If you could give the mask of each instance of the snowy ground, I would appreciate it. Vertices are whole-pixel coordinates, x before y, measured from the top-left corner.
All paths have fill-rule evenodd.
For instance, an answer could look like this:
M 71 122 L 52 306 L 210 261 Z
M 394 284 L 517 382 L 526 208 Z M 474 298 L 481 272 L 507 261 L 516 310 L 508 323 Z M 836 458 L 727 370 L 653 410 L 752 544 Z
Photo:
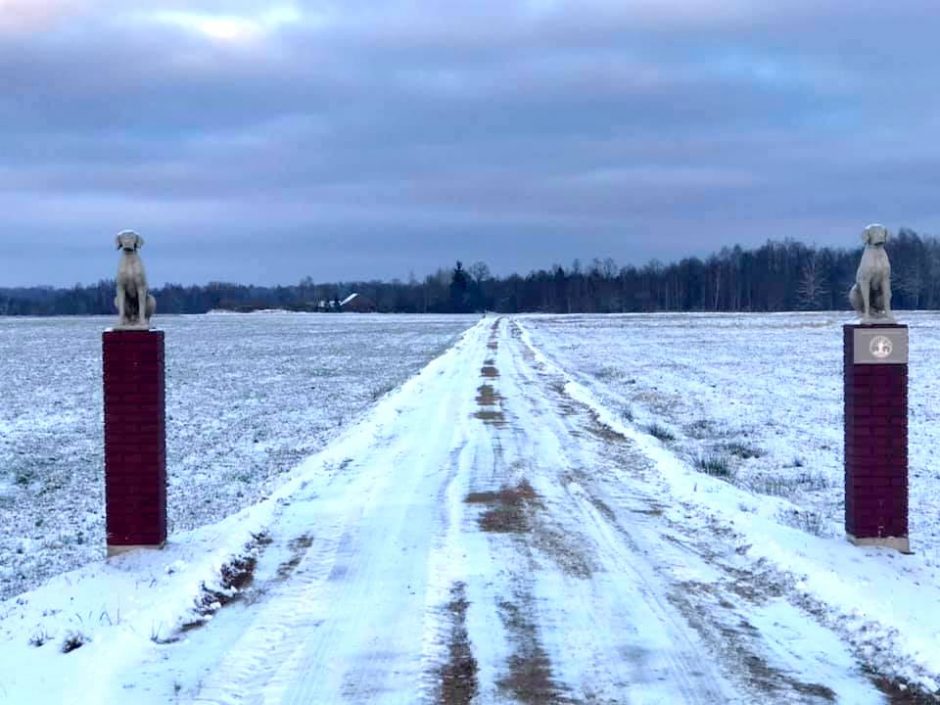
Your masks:
M 781 521 L 821 536 L 842 537 L 844 516 L 843 455 L 842 323 L 854 322 L 847 313 L 834 312 L 760 315 L 673 314 L 612 316 L 529 317 L 523 320 L 536 345 L 632 426 L 661 437 L 668 448 L 694 465 L 707 461 L 731 482 L 754 493 L 785 497 L 792 501 L 778 516 Z M 904 312 L 900 318 L 911 326 L 910 419 L 911 536 L 914 548 L 926 563 L 940 567 L 940 469 L 935 462 L 940 441 L 940 314 Z
M 284 473 L 326 444 L 384 394 L 414 374 L 475 321 L 475 317 L 433 316 L 322 315 L 267 313 L 246 315 L 163 316 L 156 322 L 166 331 L 167 351 L 168 460 L 171 532 L 215 522 L 259 500 L 282 482 Z M 0 599 L 38 585 L 41 580 L 104 555 L 101 369 L 101 331 L 113 322 L 111 318 L 0 319 L 0 527 Z
M 0 606 L 0 702 L 66 703 L 77 693 L 87 703 L 395 703 L 482 704 L 497 703 L 847 703 L 853 705 L 888 702 L 879 673 L 934 691 L 940 670 L 940 617 L 930 607 L 940 602 L 940 582 L 924 552 L 912 557 L 849 546 L 841 537 L 780 520 L 798 504 L 700 472 L 684 459 L 684 435 L 664 445 L 645 431 L 655 418 L 628 421 L 617 389 L 593 384 L 576 353 L 562 361 L 568 342 L 580 344 L 586 332 L 549 319 L 482 320 L 453 347 L 298 468 L 273 496 L 217 524 L 175 534 L 167 550 L 90 564 Z

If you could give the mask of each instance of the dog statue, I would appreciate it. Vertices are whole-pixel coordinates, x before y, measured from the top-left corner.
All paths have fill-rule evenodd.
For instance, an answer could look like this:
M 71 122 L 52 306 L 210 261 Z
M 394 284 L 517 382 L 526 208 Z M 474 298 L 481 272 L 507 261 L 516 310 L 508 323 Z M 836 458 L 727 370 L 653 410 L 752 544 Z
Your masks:
M 115 302 L 119 317 L 119 328 L 149 328 L 150 320 L 156 309 L 156 302 L 153 296 L 149 294 L 145 270 L 138 251 L 144 244 L 143 238 L 133 230 L 124 230 L 116 236 L 117 249 L 122 250 L 122 256 L 119 265 L 116 283 L 117 291 Z
M 891 308 L 891 285 L 890 278 L 891 270 L 889 260 L 884 248 L 889 236 L 888 230 L 880 224 L 873 224 L 866 227 L 862 234 L 865 247 L 856 275 L 856 281 L 849 293 L 849 299 L 853 307 L 859 315 L 862 322 L 871 322 L 875 320 L 895 322 Z

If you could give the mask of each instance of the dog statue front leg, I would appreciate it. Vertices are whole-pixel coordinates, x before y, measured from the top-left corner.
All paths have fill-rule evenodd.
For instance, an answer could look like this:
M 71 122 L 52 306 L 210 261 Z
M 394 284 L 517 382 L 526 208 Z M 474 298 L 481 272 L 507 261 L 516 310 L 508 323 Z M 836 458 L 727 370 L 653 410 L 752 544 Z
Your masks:
M 149 322 L 147 314 L 147 310 L 148 290 L 146 286 L 139 286 L 137 289 L 137 296 L 138 312 L 137 325 L 141 327 L 149 327 Z
M 119 325 L 126 325 L 128 322 L 126 311 L 126 299 L 124 287 L 119 284 L 117 287 L 117 291 L 116 295 L 115 304 L 118 311 L 119 321 Z
M 862 320 L 867 321 L 871 319 L 871 281 L 870 277 L 865 279 L 859 280 L 858 284 L 862 300 Z
M 884 316 L 888 319 L 893 321 L 894 319 L 891 307 L 891 297 L 892 295 L 890 281 L 890 277 L 885 277 L 882 283 L 882 296 L 884 308 Z

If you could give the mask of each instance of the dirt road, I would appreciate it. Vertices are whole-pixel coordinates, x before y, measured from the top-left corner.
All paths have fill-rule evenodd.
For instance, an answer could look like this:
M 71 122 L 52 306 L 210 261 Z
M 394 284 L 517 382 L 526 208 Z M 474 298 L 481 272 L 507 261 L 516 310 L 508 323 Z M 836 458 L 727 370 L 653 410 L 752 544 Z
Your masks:
M 312 484 L 283 505 L 280 519 L 265 538 L 246 598 L 220 611 L 214 620 L 171 646 L 153 669 L 199 667 L 203 673 L 198 693 L 178 693 L 179 702 L 210 703 L 376 704 L 555 703 L 876 703 L 884 701 L 838 638 L 783 599 L 772 574 L 737 553 L 726 537 L 732 531 L 673 504 L 651 463 L 630 442 L 599 423 L 593 412 L 566 394 L 564 380 L 539 361 L 517 321 L 493 318 L 482 321 L 449 353 L 436 374 L 377 435 L 377 441 L 344 462 L 326 483 Z

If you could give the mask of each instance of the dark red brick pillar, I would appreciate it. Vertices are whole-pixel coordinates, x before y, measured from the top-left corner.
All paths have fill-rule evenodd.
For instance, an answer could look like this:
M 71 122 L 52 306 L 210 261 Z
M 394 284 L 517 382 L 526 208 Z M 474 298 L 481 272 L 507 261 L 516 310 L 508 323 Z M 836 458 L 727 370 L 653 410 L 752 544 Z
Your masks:
M 845 504 L 845 526 L 849 539 L 858 544 L 888 546 L 909 553 L 908 522 L 908 330 L 903 324 L 844 325 Z
M 167 532 L 166 505 L 165 396 L 164 337 L 163 331 L 145 330 L 114 330 L 103 333 L 103 367 L 104 389 L 106 521 L 108 556 L 138 547 L 160 548 L 165 544 Z

